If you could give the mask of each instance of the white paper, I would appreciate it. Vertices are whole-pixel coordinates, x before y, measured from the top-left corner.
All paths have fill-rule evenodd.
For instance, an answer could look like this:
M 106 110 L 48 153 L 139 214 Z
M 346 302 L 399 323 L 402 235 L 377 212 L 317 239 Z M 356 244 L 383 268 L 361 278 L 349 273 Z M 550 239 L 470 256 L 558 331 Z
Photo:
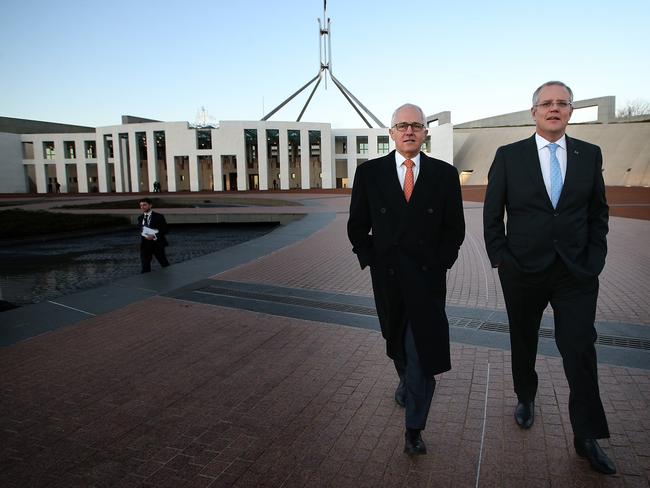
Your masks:
M 153 229 L 149 227 L 145 226 L 143 226 L 141 235 L 144 237 L 153 236 L 155 237 L 158 232 L 158 230 L 157 229 Z

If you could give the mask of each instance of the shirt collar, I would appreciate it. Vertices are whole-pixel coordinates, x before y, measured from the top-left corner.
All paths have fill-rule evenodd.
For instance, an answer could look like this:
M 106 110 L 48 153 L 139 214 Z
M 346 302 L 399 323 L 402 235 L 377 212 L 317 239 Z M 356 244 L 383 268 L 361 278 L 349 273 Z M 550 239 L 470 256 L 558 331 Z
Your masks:
M 419 153 L 415 156 L 411 158 L 407 158 L 402 155 L 397 151 L 395 151 L 395 156 L 396 166 L 399 170 L 403 163 L 406 159 L 410 159 L 414 164 L 414 168 L 419 168 L 420 158 L 420 153 Z
M 538 151 L 545 147 L 552 143 L 538 134 L 535 134 L 535 139 Z M 566 135 L 563 135 L 559 140 L 555 141 L 557 145 L 566 151 Z

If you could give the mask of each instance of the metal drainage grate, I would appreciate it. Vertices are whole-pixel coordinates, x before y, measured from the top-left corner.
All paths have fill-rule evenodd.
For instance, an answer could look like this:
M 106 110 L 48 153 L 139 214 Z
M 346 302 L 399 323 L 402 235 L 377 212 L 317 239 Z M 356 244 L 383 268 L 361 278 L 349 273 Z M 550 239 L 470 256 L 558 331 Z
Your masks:
M 340 312 L 351 313 L 368 316 L 377 316 L 375 308 L 297 297 L 293 296 L 233 289 L 220 286 L 211 285 L 194 291 L 196 293 L 264 301 Z M 509 327 L 507 323 L 483 321 L 479 319 L 455 316 L 448 317 L 451 326 L 487 331 L 505 333 L 509 333 Z M 638 338 L 605 335 L 599 334 L 597 338 L 596 343 L 601 345 L 643 350 L 650 350 L 650 340 Z M 554 338 L 554 329 L 540 328 L 539 335 L 544 338 Z
M 650 350 L 650 340 L 609 335 L 599 334 L 595 343 L 602 345 L 643 350 Z M 487 322 L 483 322 L 478 328 L 479 330 L 483 330 L 506 333 L 509 333 L 509 327 L 507 323 Z M 545 338 L 554 338 L 554 329 L 540 328 L 539 332 L 539 336 Z
M 293 305 L 303 306 L 313 308 L 373 316 L 377 315 L 375 308 L 321 301 L 304 298 L 263 293 L 229 289 L 221 287 L 210 286 L 196 291 L 203 293 L 258 300 Z

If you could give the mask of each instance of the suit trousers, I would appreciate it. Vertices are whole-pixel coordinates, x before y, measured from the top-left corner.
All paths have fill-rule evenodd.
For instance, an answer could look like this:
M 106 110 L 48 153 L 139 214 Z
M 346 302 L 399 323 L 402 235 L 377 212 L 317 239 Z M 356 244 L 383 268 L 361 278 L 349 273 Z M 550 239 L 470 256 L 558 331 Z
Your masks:
M 400 383 L 405 389 L 405 423 L 407 429 L 413 429 L 422 430 L 425 428 L 435 388 L 436 382 L 435 378 L 425 376 L 420 366 L 419 358 L 410 324 L 406 324 L 404 341 L 405 355 L 405 361 L 394 360 L 395 367 L 400 378 Z
M 165 254 L 165 247 L 163 244 L 153 240 L 142 239 L 141 242 L 140 252 L 141 264 L 141 273 L 151 272 L 151 262 L 154 255 L 162 267 L 166 267 L 170 265 Z
M 559 257 L 548 270 L 537 273 L 523 273 L 507 265 L 499 267 L 499 275 L 503 291 L 509 321 L 514 388 L 519 401 L 533 401 L 537 392 L 538 380 L 535 365 L 538 343 L 538 336 L 542 315 L 549 302 L 553 310 L 556 343 L 562 358 L 564 370 L 569 386 L 569 413 L 574 434 L 579 437 L 596 439 L 609 437 L 609 431 L 599 391 L 595 342 L 597 336 L 594 324 L 599 284 L 597 277 L 587 280 L 580 280 L 573 276 Z

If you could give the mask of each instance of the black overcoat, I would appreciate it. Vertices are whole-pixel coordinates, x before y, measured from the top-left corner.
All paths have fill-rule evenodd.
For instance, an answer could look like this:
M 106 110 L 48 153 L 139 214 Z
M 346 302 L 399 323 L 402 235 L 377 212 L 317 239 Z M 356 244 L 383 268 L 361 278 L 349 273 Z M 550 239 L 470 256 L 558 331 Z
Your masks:
M 451 369 L 448 322 L 445 311 L 446 285 L 446 272 L 455 262 L 464 237 L 465 229 L 459 178 L 456 168 L 445 162 L 421 154 L 419 172 L 411 199 L 406 202 L 397 174 L 394 151 L 385 156 L 365 162 L 357 168 L 353 185 L 348 226 L 348 235 L 362 268 L 370 266 L 374 296 L 382 333 L 386 341 L 387 354 L 391 359 L 404 360 L 404 328 L 407 321 L 411 324 L 422 368 L 428 377 Z

